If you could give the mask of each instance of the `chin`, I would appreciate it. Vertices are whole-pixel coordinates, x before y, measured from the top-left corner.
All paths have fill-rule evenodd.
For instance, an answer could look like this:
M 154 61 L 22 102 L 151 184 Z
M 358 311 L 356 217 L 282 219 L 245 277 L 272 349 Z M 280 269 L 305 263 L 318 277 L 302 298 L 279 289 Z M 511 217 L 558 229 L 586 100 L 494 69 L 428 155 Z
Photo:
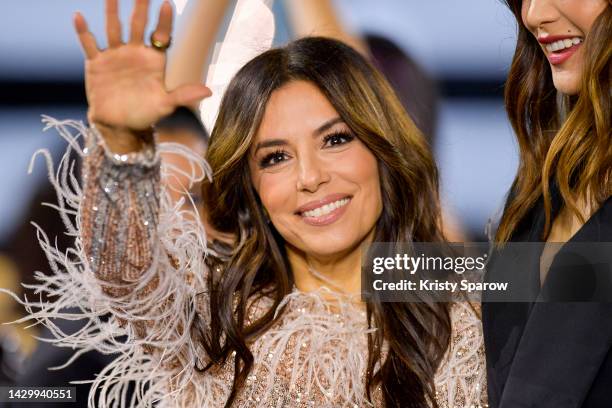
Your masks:
M 320 240 L 318 242 L 310 244 L 306 243 L 304 252 L 311 255 L 322 257 L 332 257 L 338 254 L 342 254 L 351 249 L 357 244 L 353 243 L 327 242 Z
M 560 92 L 567 95 L 575 95 L 579 93 L 580 89 L 580 79 L 578 75 L 567 75 L 559 74 L 557 75 L 553 74 L 553 82 L 556 89 Z
M 306 254 L 322 257 L 332 257 L 335 255 L 342 254 L 353 249 L 360 244 L 364 240 L 353 237 L 332 237 L 323 235 L 324 236 L 313 237 L 310 239 L 304 239 L 299 246 Z

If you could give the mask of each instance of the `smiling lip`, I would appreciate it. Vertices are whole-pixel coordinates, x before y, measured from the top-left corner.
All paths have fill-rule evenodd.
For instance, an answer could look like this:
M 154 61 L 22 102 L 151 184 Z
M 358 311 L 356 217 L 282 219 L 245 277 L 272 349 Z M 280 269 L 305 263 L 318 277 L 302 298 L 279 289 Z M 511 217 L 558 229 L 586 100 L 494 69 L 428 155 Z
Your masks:
M 319 200 L 314 200 L 307 203 L 303 205 L 296 210 L 296 214 L 302 214 L 303 212 L 310 211 L 323 206 L 342 199 L 347 198 L 351 198 L 353 197 L 347 194 L 335 193 L 337 194 L 331 194 Z
M 315 226 L 323 226 L 331 224 L 341 217 L 345 212 L 352 198 L 352 195 L 340 194 L 331 194 L 320 200 L 312 201 L 298 208 L 295 214 L 301 217 L 302 220 L 307 224 Z M 308 217 L 303 215 L 304 212 L 310 211 L 324 206 L 324 205 L 332 203 L 343 199 L 349 199 L 348 203 L 340 207 L 333 210 L 329 213 L 318 217 Z
M 574 38 L 580 36 L 574 35 L 548 35 L 546 36 L 541 36 L 537 38 L 538 42 L 545 45 L 548 44 L 561 40 L 569 39 Z
M 561 52 L 550 52 L 544 49 L 545 54 L 551 65 L 558 65 L 563 63 L 569 59 L 578 49 L 582 44 L 581 42 L 568 48 L 563 49 Z M 548 36 L 538 37 L 538 42 L 544 46 L 560 40 L 571 39 L 579 36 L 575 35 L 550 35 Z

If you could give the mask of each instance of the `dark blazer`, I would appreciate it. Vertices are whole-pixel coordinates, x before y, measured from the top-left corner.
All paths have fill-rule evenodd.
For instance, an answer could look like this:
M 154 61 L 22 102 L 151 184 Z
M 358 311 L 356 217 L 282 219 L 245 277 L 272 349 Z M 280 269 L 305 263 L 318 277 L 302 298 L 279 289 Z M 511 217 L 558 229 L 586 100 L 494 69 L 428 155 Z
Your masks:
M 483 325 L 486 352 L 489 405 L 493 408 L 519 408 L 523 407 L 546 408 L 595 408 L 612 407 L 612 302 L 601 302 L 558 302 L 490 303 L 485 300 L 482 305 Z M 557 254 L 550 268 L 541 291 L 539 276 L 539 253 L 521 260 L 513 267 L 514 279 L 518 279 L 523 286 L 532 288 L 536 296 L 542 296 L 551 282 L 561 275 L 557 260 L 565 256 L 567 251 L 564 245 Z M 612 196 L 587 221 L 567 243 L 594 242 L 612 242 Z M 511 241 L 522 242 L 540 242 L 546 219 L 541 199 L 520 224 L 513 235 Z M 498 252 L 492 256 L 486 279 L 494 280 L 503 268 L 500 263 L 503 256 Z M 560 193 L 552 186 L 553 218 L 559 212 L 561 205 Z M 576 271 L 574 275 L 585 276 L 592 272 L 588 269 Z M 612 259 L 612 254 L 607 253 L 608 259 Z

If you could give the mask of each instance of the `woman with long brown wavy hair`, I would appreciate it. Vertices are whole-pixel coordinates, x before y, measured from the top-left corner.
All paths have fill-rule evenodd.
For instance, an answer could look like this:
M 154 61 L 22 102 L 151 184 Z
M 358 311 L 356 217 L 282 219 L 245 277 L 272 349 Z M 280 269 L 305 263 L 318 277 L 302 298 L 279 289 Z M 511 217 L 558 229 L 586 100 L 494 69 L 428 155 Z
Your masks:
M 86 54 L 86 83 L 91 129 L 69 122 L 53 122 L 67 138 L 70 125 L 86 135 L 87 149 L 81 152 L 75 142 L 69 145 L 85 157 L 83 189 L 75 185 L 66 160 L 56 179 L 62 214 L 78 211 L 76 226 L 68 223 L 71 232 L 78 236 L 76 247 L 64 257 L 41 236 L 42 245 L 52 262 L 54 274 L 43 276 L 39 289 L 58 296 L 52 304 L 25 303 L 43 309 L 30 315 L 53 329 L 52 317 L 67 317 L 61 310 L 78 305 L 89 320 L 84 329 L 70 336 L 54 329 L 60 346 L 122 353 L 94 380 L 89 404 L 103 407 L 160 401 L 163 406 L 245 407 L 368 406 L 407 407 L 480 406 L 485 398 L 483 347 L 477 312 L 467 303 L 386 303 L 361 300 L 361 262 L 365 245 L 372 242 L 441 242 L 437 170 L 425 141 L 382 76 L 357 51 L 337 41 L 318 37 L 306 38 L 263 53 L 246 64 L 233 79 L 225 93 L 206 153 L 207 162 L 190 155 L 193 182 L 212 174 L 203 191 L 208 222 L 217 231 L 236 238 L 231 242 L 208 242 L 200 220 L 174 203 L 160 181 L 160 167 L 152 125 L 180 105 L 190 105 L 210 92 L 201 84 L 187 84 L 169 93 L 164 86 L 165 46 L 169 39 L 172 12 L 168 1 L 162 5 L 151 48 L 142 41 L 149 1 L 138 0 L 132 16 L 130 43 L 122 44 L 116 0 L 107 0 L 108 50 L 100 51 L 82 16 L 75 16 L 76 29 Z M 125 400 L 130 381 L 137 381 L 133 401 Z M 111 311 L 110 321 L 98 318 Z
M 534 295 L 533 302 L 483 303 L 483 322 L 486 348 L 490 405 L 494 407 L 536 406 L 541 407 L 601 407 L 609 405 L 612 382 L 612 300 L 609 293 L 593 297 L 596 287 L 587 287 L 595 266 L 587 263 L 568 269 L 563 267 L 573 248 L 583 247 L 599 254 L 610 263 L 610 255 L 601 243 L 612 242 L 612 125 L 612 29 L 612 2 L 605 0 L 516 0 L 507 2 L 517 19 L 519 28 L 517 46 L 505 90 L 506 108 L 517 138 L 520 151 L 520 164 L 495 238 L 500 256 L 489 272 L 490 279 L 499 279 L 504 262 L 503 249 L 508 242 L 534 242 L 533 257 L 526 257 L 511 267 L 517 284 Z M 609 273 L 598 281 L 600 293 L 610 281 Z M 597 304 L 591 300 L 606 300 Z

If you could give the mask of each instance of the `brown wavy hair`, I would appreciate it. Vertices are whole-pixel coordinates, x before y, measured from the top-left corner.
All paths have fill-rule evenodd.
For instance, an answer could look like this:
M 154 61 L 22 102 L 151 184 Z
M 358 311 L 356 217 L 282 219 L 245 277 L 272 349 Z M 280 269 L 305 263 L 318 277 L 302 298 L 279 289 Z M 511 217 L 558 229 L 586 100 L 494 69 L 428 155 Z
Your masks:
M 505 102 L 508 116 L 517 137 L 520 151 L 519 167 L 506 208 L 496 235 L 496 241 L 502 243 L 511 239 L 515 228 L 539 199 L 543 199 L 546 221 L 542 240 L 549 234 L 552 222 L 551 184 L 555 183 L 559 189 L 564 205 L 584 223 L 585 217 L 578 204 L 585 203 L 592 210 L 597 208 L 612 194 L 612 182 L 610 175 L 612 168 L 612 119 L 611 89 L 612 67 L 612 1 L 595 21 L 583 44 L 585 57 L 580 92 L 575 97 L 557 92 L 552 81 L 551 69 L 537 41 L 521 22 L 521 0 L 505 1 L 518 21 L 518 41 L 505 89 Z
M 248 163 L 248 152 L 263 116 L 266 105 L 273 92 L 291 81 L 304 80 L 316 85 L 355 134 L 376 156 L 379 168 L 383 209 L 375 227 L 374 242 L 438 242 L 443 240 L 439 222 L 440 217 L 437 169 L 427 144 L 386 81 L 359 53 L 341 42 L 319 37 L 299 39 L 282 48 L 269 50 L 247 63 L 232 80 L 223 98 L 206 157 L 213 170 L 213 182 L 204 186 L 204 199 L 210 223 L 218 231 L 235 235 L 236 243 L 233 248 L 213 242 L 213 248 L 221 253 L 227 249 L 227 258 L 223 263 L 224 273 L 211 275 L 211 324 L 205 326 L 200 319 L 193 328 L 212 361 L 204 370 L 226 361 L 231 352 L 235 352 L 234 378 L 232 392 L 225 406 L 231 405 L 253 365 L 254 359 L 247 344 L 261 335 L 275 322 L 274 313 L 279 304 L 292 290 L 293 280 L 282 237 L 266 219 L 264 209 L 252 184 Z M 380 383 L 387 407 L 426 407 L 435 402 L 434 374 L 449 344 L 451 330 L 448 303 L 384 303 L 374 300 L 367 302 L 367 319 L 369 326 L 379 328 L 368 340 L 369 354 L 365 388 L 371 401 L 371 391 Z M 250 300 L 263 296 L 271 297 L 273 305 L 261 318 L 248 324 L 244 321 Z M 381 355 L 384 340 L 389 346 L 384 362 Z

